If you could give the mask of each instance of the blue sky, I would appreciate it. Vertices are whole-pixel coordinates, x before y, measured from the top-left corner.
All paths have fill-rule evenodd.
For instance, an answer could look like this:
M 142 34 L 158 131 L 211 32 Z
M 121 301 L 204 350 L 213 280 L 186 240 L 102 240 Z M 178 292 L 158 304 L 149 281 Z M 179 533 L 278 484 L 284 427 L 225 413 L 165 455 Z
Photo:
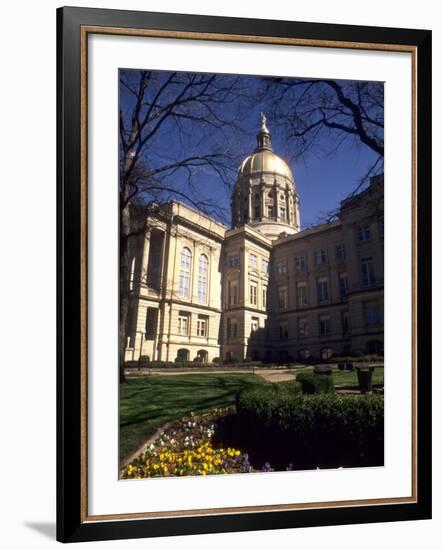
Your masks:
M 200 124 L 189 122 L 184 123 L 183 132 L 179 132 L 176 124 L 170 121 L 158 132 L 145 154 L 150 164 L 155 166 L 197 153 L 203 154 L 221 150 L 235 158 L 234 165 L 238 166 L 243 158 L 252 153 L 256 146 L 256 134 L 260 127 L 260 112 L 264 111 L 268 116 L 268 126 L 272 135 L 273 150 L 289 163 L 294 175 L 301 203 L 300 211 L 302 228 L 319 222 L 323 214 L 335 209 L 341 200 L 351 193 L 368 168 L 377 158 L 374 152 L 350 138 L 331 154 L 327 154 L 335 148 L 337 136 L 333 134 L 324 138 L 316 149 L 294 158 L 296 142 L 287 140 L 284 122 L 274 116 L 275 96 L 263 94 L 258 102 L 254 100 L 262 88 L 263 80 L 259 77 L 244 76 L 240 78 L 239 84 L 243 98 L 216 107 L 217 113 L 225 119 L 238 125 L 239 129 L 227 126 L 223 130 L 213 129 L 203 131 Z M 230 191 L 222 182 L 219 176 L 206 167 L 194 171 L 192 177 L 194 194 L 225 208 L 224 223 L 229 222 Z M 187 174 L 179 171 L 169 175 L 171 184 L 184 191 L 186 187 L 184 182 Z M 133 104 L 133 98 L 120 87 L 120 106 L 129 114 Z M 121 70 L 121 74 L 126 78 L 136 77 L 134 71 Z M 164 71 L 156 73 L 160 81 L 171 73 Z M 235 172 L 230 175 L 230 184 L 235 184 Z

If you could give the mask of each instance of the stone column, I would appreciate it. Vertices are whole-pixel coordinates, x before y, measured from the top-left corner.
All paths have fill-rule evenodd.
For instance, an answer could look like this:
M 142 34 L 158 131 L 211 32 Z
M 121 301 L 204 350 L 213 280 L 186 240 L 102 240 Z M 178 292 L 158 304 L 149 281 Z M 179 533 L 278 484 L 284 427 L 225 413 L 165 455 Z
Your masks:
M 140 272 L 141 274 L 141 284 L 147 284 L 148 264 L 149 260 L 150 240 L 150 234 L 151 232 L 149 228 L 147 228 L 144 237 L 143 249 L 142 258 L 142 263 Z
M 299 200 L 298 196 L 297 194 L 294 198 L 294 207 L 295 223 L 298 230 L 300 230 L 300 219 Z
M 266 205 L 266 188 L 265 183 L 263 180 L 261 183 L 261 194 L 262 198 L 261 213 L 261 221 L 264 221 L 267 216 Z
M 167 286 L 167 274 L 166 255 L 166 251 L 167 233 L 168 229 L 166 226 L 166 230 L 163 233 L 162 253 L 161 264 L 160 285 L 160 289 L 162 293 L 166 292 Z
M 290 194 L 288 189 L 286 186 L 285 198 L 286 196 L 286 221 L 290 224 L 288 225 L 292 225 L 291 212 L 291 207 L 289 201 L 289 196 Z

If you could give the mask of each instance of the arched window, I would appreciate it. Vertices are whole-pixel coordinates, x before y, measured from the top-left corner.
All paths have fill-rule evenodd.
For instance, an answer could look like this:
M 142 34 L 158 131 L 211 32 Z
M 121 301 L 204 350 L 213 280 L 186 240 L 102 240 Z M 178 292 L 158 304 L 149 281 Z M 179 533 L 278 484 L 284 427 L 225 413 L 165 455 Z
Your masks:
M 188 349 L 182 348 L 183 349 L 179 349 L 177 352 L 176 362 L 185 361 L 189 361 L 190 355 L 190 353 Z
M 192 256 L 191 251 L 187 248 L 183 248 L 181 253 L 180 268 L 180 272 L 179 293 L 181 297 L 188 298 L 190 293 L 190 280 L 191 260 Z
M 199 350 L 197 354 L 197 356 L 198 362 L 205 363 L 209 362 L 208 361 L 208 352 L 205 350 Z
M 203 254 L 201 254 L 199 260 L 199 264 L 198 287 L 198 301 L 201 303 L 207 303 L 207 291 L 208 269 L 208 258 Z

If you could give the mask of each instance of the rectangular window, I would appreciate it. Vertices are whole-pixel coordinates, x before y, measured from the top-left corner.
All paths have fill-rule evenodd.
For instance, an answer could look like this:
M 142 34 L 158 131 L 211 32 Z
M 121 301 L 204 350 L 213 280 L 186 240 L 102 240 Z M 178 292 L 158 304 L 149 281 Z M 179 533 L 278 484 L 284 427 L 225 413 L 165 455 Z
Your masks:
M 325 249 L 321 249 L 323 250 L 316 251 L 314 255 L 315 263 L 317 265 L 322 265 L 326 264 L 328 259 L 327 256 L 327 252 Z
M 199 315 L 197 321 L 197 336 L 199 336 L 206 337 L 208 333 L 208 317 L 201 315 Z
M 274 211 L 273 206 L 268 206 L 268 211 L 267 209 L 268 215 L 268 217 L 271 218 L 274 216 Z
M 229 338 L 233 338 L 237 337 L 237 321 L 234 319 L 229 319 L 228 317 L 227 324 L 227 333 Z
M 285 322 L 279 324 L 279 336 L 281 340 L 287 340 L 288 338 L 288 324 Z
M 238 267 L 239 265 L 239 256 L 237 255 L 230 255 L 228 258 L 228 263 L 229 267 Z
M 260 218 L 260 208 L 259 206 L 255 206 L 254 211 L 254 217 L 256 218 Z
M 308 336 L 309 335 L 308 324 L 308 320 L 305 318 L 303 318 L 298 320 L 298 333 L 300 338 L 303 338 Z
M 295 257 L 294 261 L 294 265 L 296 270 L 304 270 L 305 268 L 305 257 L 303 256 L 298 256 L 300 257 Z
M 372 326 L 373 325 L 379 325 L 382 323 L 382 319 L 381 310 L 379 304 L 374 302 L 366 303 L 365 302 L 364 307 L 365 319 L 366 325 Z
M 329 295 L 328 282 L 327 278 L 321 278 L 317 279 L 317 290 L 318 300 L 320 304 L 325 303 L 329 301 Z
M 251 282 L 250 285 L 250 304 L 253 305 L 257 305 L 257 283 L 253 282 Z
M 348 333 L 350 329 L 349 316 L 349 312 L 345 311 L 343 311 L 341 315 L 342 321 L 342 327 L 343 333 Z
M 238 301 L 238 284 L 235 280 L 235 282 L 231 281 L 228 281 L 228 305 L 232 306 L 233 305 L 237 305 Z
M 339 273 L 339 281 L 340 297 L 342 301 L 347 299 L 348 291 L 348 277 L 346 272 L 341 272 L 343 273 Z
M 279 310 L 283 310 L 287 309 L 287 289 L 286 287 L 282 287 L 278 289 L 278 308 Z
M 259 327 L 259 318 L 255 317 L 252 317 L 251 320 L 251 333 L 257 331 Z
M 322 336 L 330 334 L 331 330 L 331 326 L 330 317 L 328 316 L 320 316 L 319 320 L 319 324 L 320 334 Z
M 336 246 L 336 259 L 339 260 L 345 260 L 345 248 L 343 244 L 340 244 Z
M 180 311 L 178 317 L 178 331 L 179 335 L 186 335 L 186 337 L 189 333 L 190 320 L 190 316 L 189 313 Z
M 370 226 L 368 225 L 363 225 L 358 228 L 357 237 L 358 235 L 358 241 L 360 242 L 364 242 L 370 240 L 371 236 Z
M 252 268 L 256 269 L 257 267 L 257 256 L 254 254 L 249 254 L 249 267 Z
M 261 262 L 261 271 L 265 273 L 268 273 L 269 269 L 269 263 L 267 259 L 262 259 Z
M 147 311 L 145 327 L 145 340 L 152 340 L 156 337 L 157 329 L 158 309 L 149 307 Z
M 266 308 L 267 306 L 267 287 L 263 286 L 265 287 L 262 287 L 262 304 L 263 308 Z
M 307 283 L 305 282 L 299 282 L 301 283 L 297 283 L 297 305 L 300 307 L 307 306 L 308 304 Z
M 207 294 L 208 270 L 209 263 L 208 262 L 208 258 L 202 254 L 199 260 L 198 283 L 198 301 L 201 303 L 206 303 L 208 298 Z
M 368 258 L 370 259 L 365 259 L 361 261 L 361 271 L 362 285 L 365 287 L 373 286 L 375 283 L 375 275 L 374 266 L 372 258 Z
M 286 209 L 284 207 L 280 207 L 279 210 L 280 218 L 282 219 L 286 219 Z
M 286 259 L 281 259 L 283 260 L 278 260 L 276 264 L 276 270 L 277 274 L 282 274 L 287 272 L 287 264 Z

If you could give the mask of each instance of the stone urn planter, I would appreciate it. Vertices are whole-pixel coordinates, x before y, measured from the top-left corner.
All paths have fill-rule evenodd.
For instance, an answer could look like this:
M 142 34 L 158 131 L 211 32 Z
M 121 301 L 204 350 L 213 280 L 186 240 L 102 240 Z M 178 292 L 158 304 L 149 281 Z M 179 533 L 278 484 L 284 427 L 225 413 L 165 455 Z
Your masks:
M 372 380 L 373 372 L 375 367 L 362 364 L 358 365 L 354 364 L 354 368 L 357 370 L 357 374 L 360 392 L 363 394 L 368 393 L 372 391 Z

